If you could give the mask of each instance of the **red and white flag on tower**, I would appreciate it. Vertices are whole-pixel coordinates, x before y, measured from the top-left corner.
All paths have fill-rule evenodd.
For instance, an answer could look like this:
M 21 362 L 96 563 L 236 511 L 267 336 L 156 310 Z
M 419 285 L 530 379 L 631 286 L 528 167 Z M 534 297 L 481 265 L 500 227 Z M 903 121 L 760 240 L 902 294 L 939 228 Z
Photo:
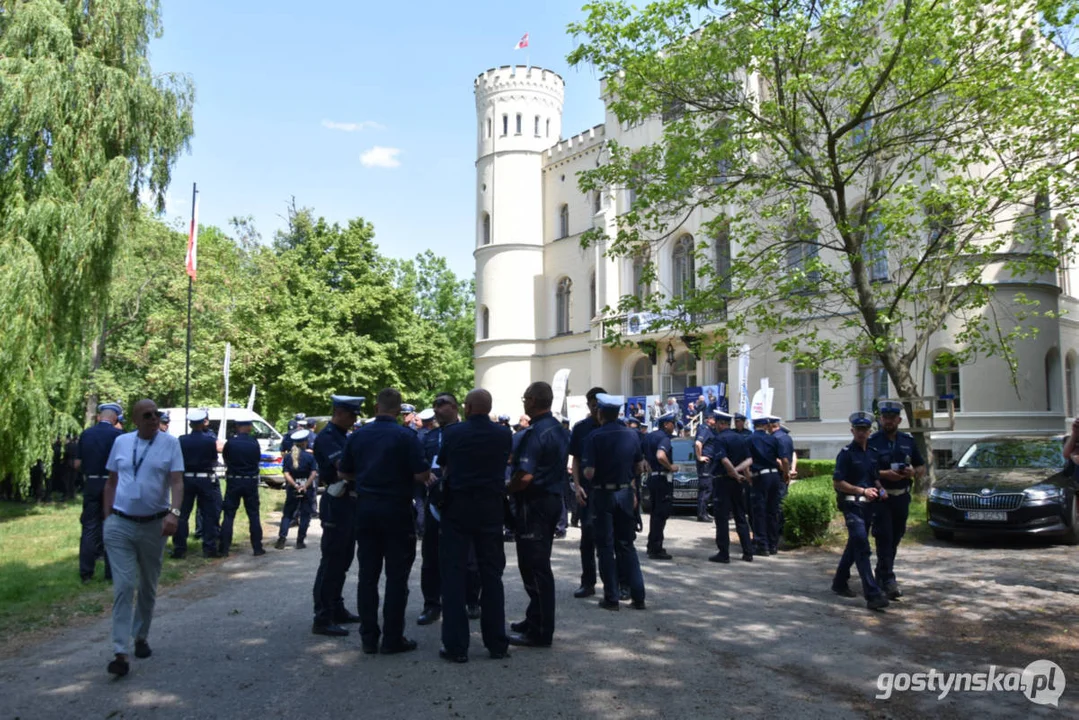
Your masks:
M 193 199 L 192 216 L 187 247 L 187 251 L 185 263 L 187 273 L 192 280 L 196 280 L 197 268 L 197 246 L 198 224 L 198 206 L 197 193 L 193 191 Z
M 529 45 L 529 33 L 526 32 L 519 42 L 515 45 L 514 50 L 517 50 L 527 48 Z

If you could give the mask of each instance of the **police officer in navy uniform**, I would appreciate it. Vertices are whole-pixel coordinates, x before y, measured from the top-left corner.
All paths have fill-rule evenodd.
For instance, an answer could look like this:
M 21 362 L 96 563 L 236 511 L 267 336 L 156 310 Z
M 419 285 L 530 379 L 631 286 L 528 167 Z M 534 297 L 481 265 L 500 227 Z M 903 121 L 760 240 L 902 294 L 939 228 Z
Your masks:
M 308 493 L 314 493 L 314 482 L 317 476 L 317 463 L 313 455 L 306 451 L 310 432 L 304 428 L 291 434 L 293 446 L 282 462 L 282 472 L 286 481 L 286 497 L 278 539 L 275 544 L 275 549 L 283 549 L 286 545 L 288 531 L 294 514 L 299 513 L 299 527 L 296 545 L 296 549 L 304 549 L 306 535 L 310 521 L 310 505 L 308 501 Z
M 706 412 L 696 431 L 694 446 L 696 462 L 696 472 L 698 481 L 697 498 L 697 522 L 710 522 L 708 512 L 711 502 L 711 478 L 709 474 L 712 465 L 710 456 L 715 434 L 715 422 L 714 415 L 710 412 Z
M 591 482 L 584 476 L 581 461 L 585 441 L 589 435 L 599 427 L 596 395 L 607 392 L 602 388 L 593 386 L 586 394 L 586 400 L 590 415 L 573 425 L 570 436 L 569 453 L 572 457 L 571 471 L 577 507 L 578 520 L 581 529 L 580 550 L 582 570 L 580 587 L 574 592 L 574 598 L 585 598 L 595 595 L 595 587 L 597 579 L 596 549 L 592 519 L 591 505 L 588 499 L 591 489 Z
M 199 511 L 202 518 L 202 544 L 204 557 L 218 557 L 219 520 L 221 512 L 221 496 L 215 471 L 218 455 L 217 439 L 206 429 L 208 413 L 204 408 L 190 411 L 188 418 L 190 431 L 179 440 L 184 460 L 184 492 L 178 528 L 173 540 L 172 558 L 180 559 L 186 556 L 190 517 L 196 498 L 199 504 Z
M 778 535 L 779 486 L 782 482 L 781 477 L 780 449 L 777 439 L 768 432 L 769 418 L 762 416 L 753 418 L 754 432 L 748 439 L 751 456 L 753 537 L 756 555 L 773 555 L 777 553 Z
M 83 506 L 80 520 L 82 528 L 79 552 L 79 572 L 83 584 L 89 583 L 94 574 L 97 558 L 102 555 L 105 565 L 105 580 L 111 580 L 111 567 L 103 544 L 104 493 L 108 475 L 106 464 L 116 438 L 123 433 L 114 426 L 122 410 L 118 403 L 104 403 L 97 406 L 97 423 L 82 432 L 78 439 L 75 463 L 75 470 L 81 472 L 84 478 L 83 491 Z
M 317 436 L 314 455 L 324 488 L 319 509 L 322 536 L 320 544 L 321 557 L 313 589 L 314 609 L 313 634 L 333 636 L 347 636 L 349 631 L 342 624 L 359 622 L 359 616 L 351 613 L 344 606 L 342 594 L 346 576 L 355 552 L 356 493 L 347 481 L 338 477 L 338 468 L 351 429 L 356 422 L 364 401 L 363 397 L 339 395 L 331 395 L 332 418 Z
M 848 585 L 851 563 L 857 566 L 868 608 L 874 610 L 883 609 L 889 605 L 888 599 L 874 579 L 871 564 L 871 550 L 868 537 L 876 507 L 882 493 L 878 477 L 879 454 L 867 444 L 873 420 L 871 413 L 860 411 L 849 415 L 854 442 L 841 449 L 837 457 L 833 480 L 839 509 L 843 512 L 848 533 L 848 541 L 832 583 L 833 592 L 846 597 L 855 597 Z
M 880 430 L 869 437 L 868 443 L 879 455 L 878 478 L 886 493 L 884 499 L 876 505 L 876 513 L 872 527 L 877 549 L 876 581 L 890 600 L 898 600 L 902 595 L 893 569 L 898 547 L 905 533 L 911 498 L 911 482 L 925 473 L 925 463 L 912 435 L 898 430 L 904 405 L 895 401 L 881 401 L 878 405 Z
M 750 469 L 752 465 L 752 456 L 745 438 L 730 428 L 731 415 L 719 409 L 712 411 L 716 419 L 716 436 L 714 440 L 711 473 L 713 477 L 713 500 L 717 553 L 709 557 L 709 561 L 726 564 L 730 562 L 729 518 L 733 515 L 742 551 L 742 560 L 750 562 L 753 558 L 749 526 L 747 520 L 744 486 L 750 482 Z
M 620 545 L 622 552 L 620 559 L 628 579 L 632 605 L 635 609 L 645 609 L 645 588 L 637 554 L 633 543 L 636 536 L 634 480 L 646 468 L 636 434 L 618 421 L 619 409 L 625 404 L 624 398 L 601 393 L 595 397 L 602 425 L 585 439 L 583 454 L 583 474 L 591 483 L 591 501 L 594 512 L 595 540 L 605 595 L 598 605 L 603 609 L 619 610 L 620 591 L 616 563 L 615 544 Z
M 779 459 L 781 463 L 781 481 L 778 487 L 777 520 L 777 537 L 782 538 L 784 524 L 783 502 L 788 493 L 789 485 L 792 479 L 795 460 L 794 442 L 788 430 L 782 424 L 782 419 L 777 416 L 770 416 L 769 421 L 771 433 L 776 438 L 779 448 Z
M 416 431 L 396 423 L 402 407 L 400 392 L 388 387 L 381 391 L 376 399 L 376 418 L 349 436 L 339 468 L 341 477 L 353 480 L 357 499 L 356 522 L 357 553 L 359 564 L 358 603 L 362 648 L 365 653 L 393 654 L 415 650 L 418 643 L 404 636 L 405 612 L 409 592 L 408 581 L 416 553 L 415 514 L 413 503 L 415 483 L 427 484 L 431 475 Z M 386 579 L 383 612 L 384 626 L 380 628 L 378 621 L 379 599 L 378 585 L 384 566 Z
M 529 599 L 524 620 L 513 624 L 509 643 L 519 646 L 548 647 L 552 644 L 555 627 L 555 582 L 551 564 L 551 557 L 554 534 L 562 512 L 562 497 L 569 451 L 568 438 L 560 422 L 552 415 L 553 391 L 548 383 L 540 381 L 529 385 L 523 395 L 524 410 L 530 419 L 530 425 L 518 435 L 522 438 L 514 451 L 509 489 L 516 501 L 517 515 L 516 540 L 519 571 Z
M 657 429 L 647 435 L 643 455 L 649 466 L 647 481 L 651 506 L 647 544 L 647 556 L 651 559 L 668 560 L 673 558 L 663 547 L 665 525 L 672 512 L 673 506 L 673 487 L 670 474 L 678 471 L 678 467 L 672 463 L 673 455 L 671 436 L 674 432 L 677 419 L 674 413 L 666 413 L 656 419 Z
M 265 551 L 262 545 L 262 530 L 260 516 L 260 501 L 258 490 L 261 449 L 259 443 L 252 435 L 253 419 L 249 413 L 241 411 L 234 421 L 236 434 L 226 442 L 222 453 L 226 468 L 226 491 L 223 503 L 223 515 L 218 550 L 220 555 L 228 557 L 231 545 L 235 517 L 242 500 L 248 520 L 252 547 L 256 556 L 264 555 Z
M 170 412 L 165 411 L 159 411 L 158 415 L 159 425 L 159 431 L 168 433 L 171 422 Z
M 749 437 L 752 433 L 752 431 L 746 427 L 747 419 L 745 415 L 740 412 L 735 412 L 734 417 L 735 422 L 734 431 L 735 433 L 744 437 Z
M 478 563 L 482 587 L 481 600 L 481 626 L 483 642 L 491 657 L 497 659 L 508 657 L 508 641 L 505 625 L 505 603 L 502 577 L 505 567 L 505 553 L 502 535 L 504 517 L 505 471 L 512 448 L 512 431 L 490 420 L 492 400 L 487 390 L 475 389 L 465 399 L 465 420 L 445 427 L 437 461 L 443 472 L 442 483 L 439 557 L 441 568 L 444 613 L 440 657 L 458 663 L 468 661 L 469 634 L 468 617 L 466 613 L 469 557 L 473 552 Z

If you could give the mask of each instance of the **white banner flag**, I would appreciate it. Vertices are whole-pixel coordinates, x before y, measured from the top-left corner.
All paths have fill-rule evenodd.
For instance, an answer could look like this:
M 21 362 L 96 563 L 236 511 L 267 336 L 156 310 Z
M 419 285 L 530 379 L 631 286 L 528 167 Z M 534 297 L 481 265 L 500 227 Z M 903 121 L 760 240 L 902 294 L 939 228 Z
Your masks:
M 747 343 L 741 347 L 738 359 L 738 400 L 735 411 L 740 412 L 748 418 L 750 415 L 750 398 L 748 390 L 748 382 L 750 362 L 750 347 Z
M 571 372 L 569 369 L 559 369 L 554 376 L 552 384 L 553 395 L 552 410 L 555 414 L 563 415 L 565 411 L 563 407 L 568 389 L 568 383 Z

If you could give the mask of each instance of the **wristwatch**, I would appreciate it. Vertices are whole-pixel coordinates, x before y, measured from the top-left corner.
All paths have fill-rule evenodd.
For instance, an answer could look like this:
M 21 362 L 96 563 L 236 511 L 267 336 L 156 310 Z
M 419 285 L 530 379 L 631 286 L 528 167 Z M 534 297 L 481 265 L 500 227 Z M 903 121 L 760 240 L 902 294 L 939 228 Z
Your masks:
M 174 507 L 169 509 L 169 513 L 177 517 L 178 519 L 181 515 L 181 510 L 177 508 Z

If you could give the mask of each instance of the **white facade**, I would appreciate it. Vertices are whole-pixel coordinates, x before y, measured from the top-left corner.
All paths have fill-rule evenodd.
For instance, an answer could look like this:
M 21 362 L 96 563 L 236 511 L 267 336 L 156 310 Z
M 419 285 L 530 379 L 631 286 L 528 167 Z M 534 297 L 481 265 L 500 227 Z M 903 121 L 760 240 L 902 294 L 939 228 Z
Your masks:
M 606 257 L 601 246 L 581 249 L 580 235 L 595 225 L 604 225 L 613 237 L 615 218 L 628 210 L 632 199 L 626 188 L 585 195 L 578 187 L 577 174 L 598 164 L 603 141 L 610 136 L 623 145 L 640 146 L 660 141 L 663 132 L 659 117 L 627 129 L 608 111 L 605 123 L 564 140 L 560 136 L 564 83 L 556 73 L 538 68 L 508 66 L 483 72 L 475 82 L 477 117 L 476 327 L 475 364 L 476 384 L 492 392 L 495 412 L 519 416 L 523 389 L 533 380 L 551 381 L 557 369 L 571 369 L 569 395 L 581 395 L 594 385 L 625 396 L 667 394 L 685 387 L 737 382 L 735 363 L 694 357 L 682 339 L 669 332 L 624 334 L 626 340 L 655 340 L 659 347 L 655 364 L 637 347 L 617 348 L 602 343 L 604 323 L 625 321 L 623 317 L 600 317 L 604 306 L 616 307 L 620 297 L 636 290 L 632 260 Z M 947 391 L 959 389 L 954 431 L 933 432 L 934 450 L 959 453 L 975 438 L 997 432 L 1064 432 L 1076 411 L 1075 371 L 1079 356 L 1079 301 L 1072 293 L 1078 279 L 1073 268 L 1056 276 L 998 288 L 998 301 L 1019 292 L 1040 302 L 1039 311 L 1053 311 L 1060 319 L 1043 320 L 1037 338 L 1019 344 L 1019 387 L 1013 388 L 1006 365 L 997 358 L 983 358 L 936 378 L 925 365 L 925 394 L 932 395 L 937 382 Z M 834 388 L 822 377 L 805 374 L 780 361 L 767 338 L 743 338 L 753 348 L 748 385 L 751 393 L 765 377 L 776 391 L 773 409 L 788 424 L 802 457 L 831 458 L 850 438 L 847 416 L 881 391 L 869 379 L 873 374 L 851 363 L 840 386 Z M 675 247 L 686 234 L 699 245 L 701 223 L 713 217 L 698 209 L 667 242 L 653 250 L 659 291 L 668 294 L 678 286 L 674 259 Z M 941 351 L 956 350 L 953 333 L 944 328 L 931 342 L 927 362 Z M 668 345 L 676 362 L 667 363 Z M 895 388 L 883 388 L 893 398 Z

